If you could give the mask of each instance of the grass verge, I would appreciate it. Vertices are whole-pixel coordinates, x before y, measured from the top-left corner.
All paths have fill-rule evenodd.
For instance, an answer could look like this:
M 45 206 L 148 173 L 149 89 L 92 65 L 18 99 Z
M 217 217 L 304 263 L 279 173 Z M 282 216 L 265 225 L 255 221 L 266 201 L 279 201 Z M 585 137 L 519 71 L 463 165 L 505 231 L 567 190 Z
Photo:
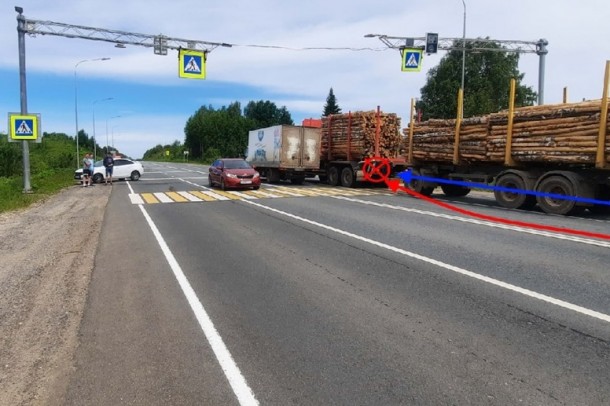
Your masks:
M 47 170 L 31 175 L 30 184 L 32 189 L 32 193 L 23 193 L 23 176 L 5 177 L 0 178 L 0 213 L 27 207 L 34 203 L 45 199 L 64 188 L 75 184 L 73 179 L 74 169 L 60 169 L 56 170 Z

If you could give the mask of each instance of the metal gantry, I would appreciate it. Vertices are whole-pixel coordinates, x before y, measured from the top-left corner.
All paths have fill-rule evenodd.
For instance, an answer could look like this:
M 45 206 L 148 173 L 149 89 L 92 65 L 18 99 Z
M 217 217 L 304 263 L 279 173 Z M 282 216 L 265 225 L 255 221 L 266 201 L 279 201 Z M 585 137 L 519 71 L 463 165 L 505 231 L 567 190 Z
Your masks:
M 225 47 L 231 47 L 231 44 L 169 37 L 161 34 L 157 35 L 144 34 L 138 33 L 62 23 L 50 21 L 37 20 L 25 18 L 24 27 L 24 32 L 32 36 L 39 34 L 65 37 L 108 42 L 113 43 L 121 47 L 127 44 L 146 47 L 154 49 L 155 54 L 163 55 L 167 55 L 167 49 L 172 49 L 176 50 L 185 49 L 203 51 L 207 53 L 220 46 Z
M 462 51 L 465 49 L 470 52 L 485 51 L 507 52 L 520 53 L 534 53 L 539 56 L 538 101 L 539 105 L 544 103 L 544 81 L 545 57 L 548 52 L 547 46 L 549 41 L 542 39 L 535 41 L 507 40 L 497 40 L 486 38 L 444 38 L 438 37 L 438 49 L 448 51 L 457 50 Z M 426 37 L 406 37 L 390 36 L 382 34 L 368 34 L 364 37 L 371 38 L 376 37 L 385 44 L 388 48 L 397 49 L 402 49 L 407 47 L 420 48 L 425 49 L 426 41 Z M 471 43 L 472 47 L 468 46 Z

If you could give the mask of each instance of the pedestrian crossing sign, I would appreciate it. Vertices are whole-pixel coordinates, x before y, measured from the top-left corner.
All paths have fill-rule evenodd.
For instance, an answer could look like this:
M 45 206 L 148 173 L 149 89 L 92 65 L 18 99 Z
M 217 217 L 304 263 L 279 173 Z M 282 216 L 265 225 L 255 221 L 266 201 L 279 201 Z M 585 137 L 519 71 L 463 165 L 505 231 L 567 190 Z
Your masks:
M 418 48 L 403 48 L 402 51 L 402 66 L 401 70 L 404 72 L 417 72 L 421 71 L 421 64 L 423 56 L 423 50 Z
M 9 141 L 32 140 L 40 143 L 41 137 L 39 137 L 40 131 L 40 114 L 29 114 L 9 113 L 9 128 L 10 134 Z
M 206 73 L 205 71 L 206 55 L 205 51 L 197 51 L 181 49 L 179 51 L 179 77 L 184 78 L 205 79 Z

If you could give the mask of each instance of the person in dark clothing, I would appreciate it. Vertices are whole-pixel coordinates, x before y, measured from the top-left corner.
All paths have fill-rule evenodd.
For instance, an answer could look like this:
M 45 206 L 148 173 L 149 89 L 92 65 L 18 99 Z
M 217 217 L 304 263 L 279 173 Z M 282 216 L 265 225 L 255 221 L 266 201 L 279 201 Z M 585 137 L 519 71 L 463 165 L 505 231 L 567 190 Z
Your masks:
M 103 164 L 105 168 L 105 182 L 106 186 L 109 182 L 112 186 L 112 176 L 113 172 L 114 160 L 111 154 L 107 153 L 103 160 Z

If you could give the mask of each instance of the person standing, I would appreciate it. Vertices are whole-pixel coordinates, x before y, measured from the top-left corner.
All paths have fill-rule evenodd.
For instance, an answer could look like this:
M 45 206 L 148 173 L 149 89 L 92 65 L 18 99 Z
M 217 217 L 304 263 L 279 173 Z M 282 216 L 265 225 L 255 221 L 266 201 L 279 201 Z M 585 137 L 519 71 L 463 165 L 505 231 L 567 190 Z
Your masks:
M 91 186 L 91 181 L 93 174 L 93 165 L 92 160 L 90 157 L 91 153 L 86 153 L 83 159 L 83 163 L 82 186 L 87 188 L 90 184 Z
M 110 181 L 110 185 L 112 185 L 112 179 L 114 160 L 111 154 L 107 153 L 103 160 L 103 164 L 105 168 L 105 184 L 107 185 L 109 180 Z

